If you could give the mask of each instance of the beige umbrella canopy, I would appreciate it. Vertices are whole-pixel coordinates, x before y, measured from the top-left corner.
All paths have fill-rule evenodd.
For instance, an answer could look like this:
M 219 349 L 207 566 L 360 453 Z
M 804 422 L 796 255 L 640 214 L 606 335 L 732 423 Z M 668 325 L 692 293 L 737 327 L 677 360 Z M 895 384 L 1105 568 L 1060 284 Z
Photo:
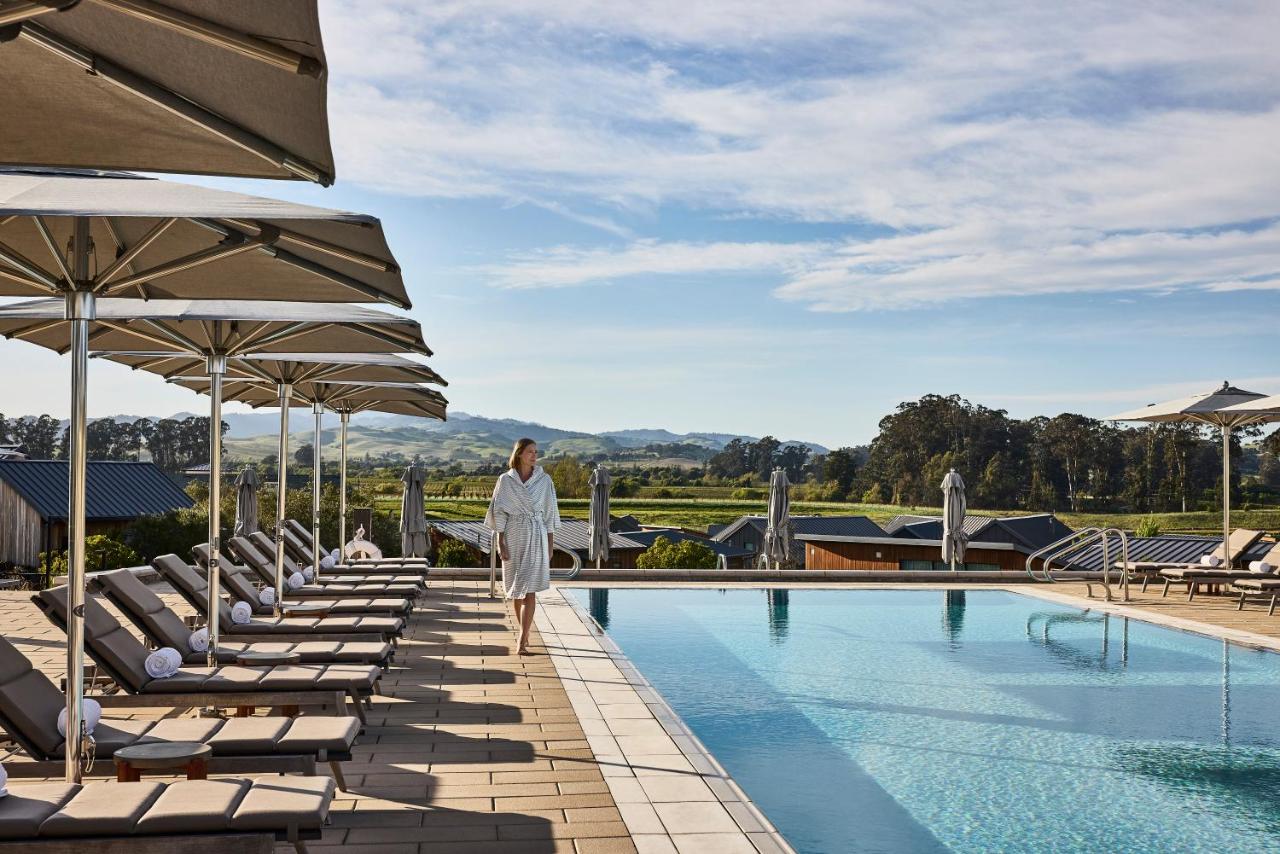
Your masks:
M 1113 416 L 1107 419 L 1114 421 L 1144 421 L 1154 423 L 1196 423 L 1220 429 L 1222 439 L 1223 485 L 1223 537 L 1222 556 L 1226 558 L 1226 545 L 1230 535 L 1230 437 L 1234 429 L 1273 420 L 1280 420 L 1280 413 L 1240 408 L 1249 406 L 1267 397 L 1261 393 L 1242 390 L 1224 382 L 1221 388 L 1214 391 L 1150 405 Z
M 0 4 L 0 106 L 0 164 L 87 167 L 306 180 L 328 185 L 334 181 L 334 169 L 326 113 L 326 67 L 315 0 L 235 0 L 14 0 Z
M 311 381 L 390 383 L 428 383 L 447 385 L 443 378 L 427 365 L 393 353 L 344 353 L 340 355 L 296 352 L 267 353 L 251 352 L 246 355 L 246 362 L 233 358 L 228 361 L 227 378 L 258 380 L 269 385 L 284 381 L 295 384 Z M 113 361 L 160 375 L 167 379 L 197 377 L 204 369 L 203 359 L 157 352 L 116 352 L 105 355 Z M 272 391 L 271 403 L 278 399 Z

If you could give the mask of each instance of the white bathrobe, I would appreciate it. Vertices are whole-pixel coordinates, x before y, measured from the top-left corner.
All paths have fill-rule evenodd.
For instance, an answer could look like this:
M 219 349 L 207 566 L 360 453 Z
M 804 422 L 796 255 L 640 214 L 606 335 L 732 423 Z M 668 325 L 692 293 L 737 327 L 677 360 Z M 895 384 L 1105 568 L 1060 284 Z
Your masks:
M 503 582 L 507 598 L 519 598 L 531 593 L 547 590 L 550 586 L 547 534 L 555 532 L 561 526 L 553 480 L 541 467 L 536 467 L 526 483 L 513 468 L 498 478 L 485 522 L 487 527 L 501 533 L 510 559 L 503 562 Z

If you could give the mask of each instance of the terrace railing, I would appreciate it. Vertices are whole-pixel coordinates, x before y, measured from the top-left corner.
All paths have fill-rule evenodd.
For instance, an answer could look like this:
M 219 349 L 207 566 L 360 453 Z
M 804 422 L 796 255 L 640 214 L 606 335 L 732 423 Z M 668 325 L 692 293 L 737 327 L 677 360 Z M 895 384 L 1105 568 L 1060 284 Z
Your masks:
M 1100 583 L 1103 589 L 1105 601 L 1112 601 L 1111 578 L 1113 572 L 1118 572 L 1124 601 L 1129 601 L 1129 553 L 1127 533 L 1117 528 L 1090 527 L 1076 531 L 1033 553 L 1027 558 L 1026 565 L 1028 575 L 1035 580 L 1053 583 L 1067 580 L 1080 581 L 1079 575 L 1055 575 L 1052 562 L 1080 553 L 1096 544 L 1101 548 L 1102 568 L 1099 581 L 1086 578 L 1087 594 L 1091 598 L 1094 583 Z M 1117 568 L 1111 558 L 1117 548 L 1122 568 Z M 1038 573 L 1035 564 L 1038 559 L 1041 563 Z

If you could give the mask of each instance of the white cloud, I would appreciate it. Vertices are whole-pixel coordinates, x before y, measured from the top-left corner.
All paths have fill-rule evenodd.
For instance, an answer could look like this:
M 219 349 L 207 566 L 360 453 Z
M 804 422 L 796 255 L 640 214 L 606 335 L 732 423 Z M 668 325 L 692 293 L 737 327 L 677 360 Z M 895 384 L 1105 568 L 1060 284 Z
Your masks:
M 504 287 L 560 286 L 649 274 L 767 271 L 780 277 L 777 295 L 823 311 L 865 310 L 986 296 L 1080 291 L 1257 288 L 1277 278 L 1277 230 L 1220 230 L 1233 224 L 1271 220 L 1280 215 L 1280 52 L 1273 50 L 1274 7 L 1266 2 L 1129 4 L 1063 7 L 1052 3 L 892 4 L 879 2 L 712 0 L 703 3 L 476 0 L 427 4 L 334 2 L 325 7 L 334 135 L 344 179 L 407 195 L 528 200 L 630 241 L 629 213 L 668 204 L 788 219 L 888 226 L 899 234 L 876 241 L 791 244 L 632 240 L 622 248 L 556 247 L 488 266 L 492 280 Z

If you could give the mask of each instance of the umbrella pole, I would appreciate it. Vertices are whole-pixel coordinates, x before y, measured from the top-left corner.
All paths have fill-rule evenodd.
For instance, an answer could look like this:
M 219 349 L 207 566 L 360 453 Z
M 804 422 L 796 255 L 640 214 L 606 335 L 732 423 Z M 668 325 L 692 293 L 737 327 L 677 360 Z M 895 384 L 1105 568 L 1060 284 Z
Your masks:
M 67 665 L 66 687 L 67 719 L 65 746 L 65 780 L 71 784 L 82 781 L 85 732 L 82 711 L 84 688 L 83 648 L 84 640 L 85 564 L 86 442 L 87 376 L 89 323 L 95 316 L 95 296 L 91 291 L 74 290 L 66 294 L 65 316 L 71 325 L 71 353 L 72 357 L 70 422 L 68 428 L 68 572 Z M 88 217 L 75 217 L 73 232 L 73 276 L 77 285 L 88 280 L 89 225 Z
M 340 556 L 346 544 L 347 482 L 347 432 L 350 415 L 346 410 L 340 414 L 340 488 L 338 533 Z
M 325 410 L 324 405 L 318 401 L 313 403 L 313 409 L 315 424 L 315 435 L 313 448 L 312 519 L 312 529 L 313 577 L 319 579 L 320 567 L 320 511 L 322 460 L 322 417 Z
M 207 371 L 210 381 L 209 465 L 208 529 L 209 559 L 208 563 L 209 643 L 207 654 L 207 665 L 213 667 L 217 665 L 217 652 L 219 640 L 219 629 L 218 620 L 214 618 L 220 599 L 220 515 L 221 491 L 221 412 L 223 380 L 226 369 L 226 355 L 209 355 L 207 362 Z
M 284 555 L 284 524 L 286 509 L 288 437 L 288 405 L 292 390 L 291 384 L 281 382 L 278 386 L 280 414 L 280 420 L 278 446 L 278 469 L 275 571 L 275 590 L 276 594 L 275 609 L 277 614 L 282 612 Z
M 1225 567 L 1229 569 L 1230 556 L 1228 550 L 1228 543 L 1230 532 L 1230 443 L 1231 428 L 1223 423 L 1222 428 L 1223 454 L 1223 539 L 1221 551 Z

